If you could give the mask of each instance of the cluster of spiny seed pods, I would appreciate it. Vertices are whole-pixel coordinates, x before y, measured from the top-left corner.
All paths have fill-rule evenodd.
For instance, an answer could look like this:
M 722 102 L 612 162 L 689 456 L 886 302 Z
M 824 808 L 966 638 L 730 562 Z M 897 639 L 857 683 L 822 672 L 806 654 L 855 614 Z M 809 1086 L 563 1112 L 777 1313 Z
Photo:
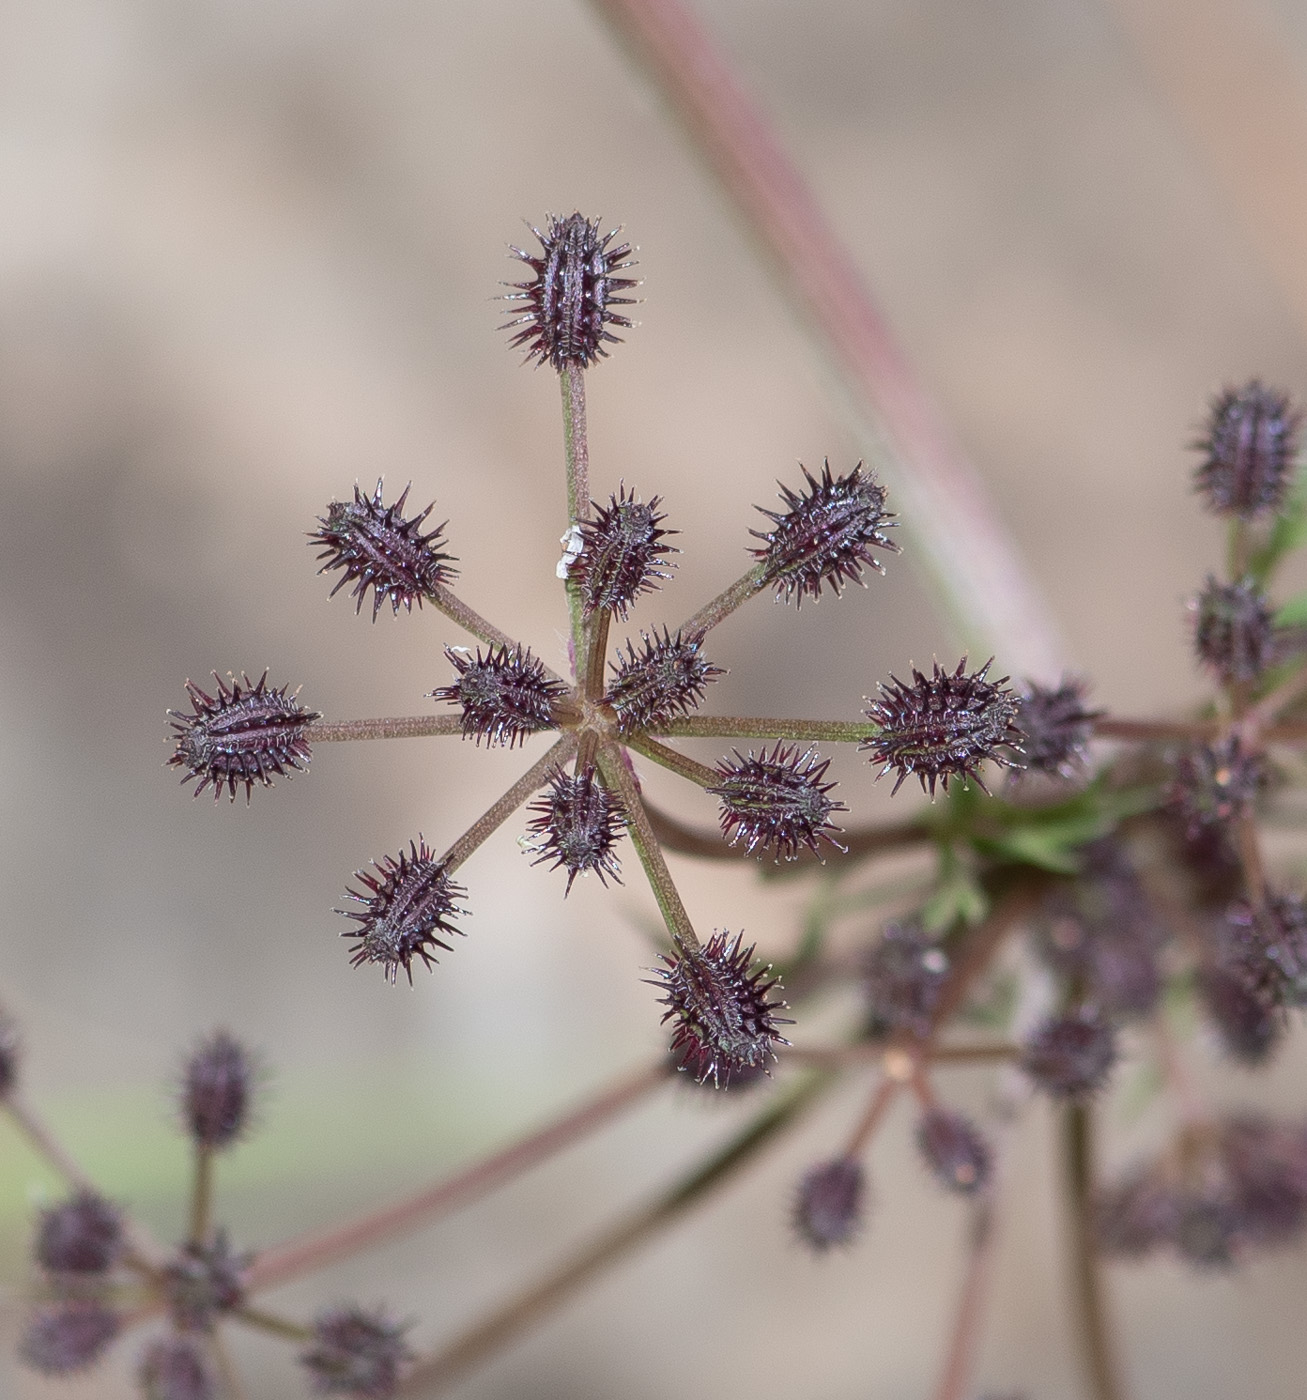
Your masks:
M 405 492 L 386 505 L 382 486 L 330 504 L 310 537 L 325 572 L 335 572 L 360 612 L 371 590 L 373 621 L 388 602 L 394 615 L 432 605 L 473 634 L 479 648 L 446 647 L 453 676 L 428 697 L 455 714 L 365 727 L 329 723 L 266 678 L 219 681 L 214 696 L 188 682 L 192 712 L 174 712 L 175 764 L 198 791 L 235 793 L 307 765 L 311 742 L 352 737 L 457 733 L 480 744 L 514 747 L 539 732 L 554 732 L 557 742 L 472 830 L 441 854 L 421 840 L 359 872 L 349 892 L 353 963 L 378 964 L 392 981 L 449 946 L 467 892 L 453 878 L 471 851 L 530 797 L 530 848 L 537 860 L 566 870 L 568 890 L 578 875 L 618 878 L 622 837 L 635 845 L 666 921 L 671 946 L 656 974 L 681 1062 L 698 1077 L 719 1081 L 768 1065 L 781 1038 L 777 982 L 737 931 L 698 938 L 676 892 L 630 755 L 635 754 L 679 772 L 718 798 L 723 835 L 753 854 L 786 860 L 839 845 L 833 816 L 844 811 L 814 741 L 855 742 L 898 781 L 915 774 L 931 794 L 954 778 L 979 781 L 982 763 L 1015 764 L 1020 751 L 1019 697 L 984 666 L 969 672 L 966 662 L 886 683 L 861 719 L 847 723 L 697 715 L 720 671 L 704 650 L 713 625 L 762 591 L 797 606 L 882 568 L 877 552 L 894 551 L 884 489 L 861 463 L 842 475 L 825 466 L 781 491 L 782 510 L 766 510 L 744 576 L 678 628 L 645 629 L 609 654 L 609 626 L 672 576 L 673 535 L 658 495 L 644 501 L 623 485 L 604 503 L 590 498 L 585 433 L 585 374 L 631 322 L 613 308 L 629 304 L 631 247 L 577 213 L 536 230 L 540 254 L 512 250 L 533 272 L 507 294 L 522 310 L 507 325 L 529 359 L 559 372 L 567 433 L 568 528 L 561 568 L 572 618 L 570 679 L 557 674 L 527 646 L 483 620 L 449 590 L 455 575 L 443 526 L 425 528 L 433 506 L 407 517 Z M 679 734 L 760 741 L 708 769 L 661 742 Z

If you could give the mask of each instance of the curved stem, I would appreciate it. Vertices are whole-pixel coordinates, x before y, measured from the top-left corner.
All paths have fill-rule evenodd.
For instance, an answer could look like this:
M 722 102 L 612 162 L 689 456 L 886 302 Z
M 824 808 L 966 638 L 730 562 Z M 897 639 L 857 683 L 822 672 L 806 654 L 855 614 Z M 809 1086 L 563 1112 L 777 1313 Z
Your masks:
M 575 752 L 577 741 L 575 734 L 564 735 L 515 783 L 446 851 L 440 860 L 446 872 L 452 873 L 510 816 L 537 790 L 545 784 L 552 772 L 565 766 Z
M 796 1123 L 835 1080 L 830 1074 L 813 1073 L 777 1097 L 720 1150 L 647 1205 L 636 1209 L 567 1259 L 537 1283 L 523 1290 L 434 1354 L 416 1364 L 400 1388 L 403 1394 L 432 1394 L 453 1382 L 561 1306 L 592 1278 L 668 1227 L 749 1163 L 785 1129 Z
M 270 1288 L 344 1259 L 483 1196 L 601 1128 L 670 1078 L 669 1062 L 661 1057 L 656 1063 L 618 1078 L 583 1103 L 507 1146 L 394 1203 L 327 1230 L 274 1246 L 258 1254 L 244 1276 L 248 1292 Z

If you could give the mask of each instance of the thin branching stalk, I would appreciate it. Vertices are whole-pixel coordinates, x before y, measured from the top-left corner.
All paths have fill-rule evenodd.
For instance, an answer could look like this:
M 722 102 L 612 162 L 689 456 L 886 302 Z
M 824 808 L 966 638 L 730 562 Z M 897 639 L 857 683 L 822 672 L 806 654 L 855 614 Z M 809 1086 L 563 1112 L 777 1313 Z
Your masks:
M 682 625 L 679 631 L 687 640 L 702 640 L 710 630 L 750 599 L 766 588 L 771 577 L 765 561 L 756 565 L 729 587 L 703 607 Z
M 537 1283 L 520 1292 L 434 1354 L 417 1363 L 400 1389 L 407 1395 L 432 1395 L 486 1360 L 558 1308 L 600 1272 L 623 1259 L 649 1239 L 667 1229 L 756 1158 L 784 1130 L 794 1125 L 835 1081 L 830 1073 L 814 1072 L 779 1094 L 721 1149 L 646 1206 L 638 1208 L 567 1259 Z
M 404 738 L 462 736 L 465 728 L 461 716 L 435 716 L 425 715 L 343 721 L 317 721 L 305 727 L 304 738 L 311 743 Z
M 452 873 L 510 816 L 536 791 L 547 782 L 551 774 L 567 764 L 576 750 L 577 738 L 571 733 L 564 735 L 465 832 L 441 857 L 441 864 L 447 873 Z
M 261 1309 L 256 1309 L 246 1304 L 234 1310 L 233 1316 L 260 1331 L 292 1341 L 301 1343 L 311 1341 L 315 1335 L 312 1328 Z
M 624 737 L 626 747 L 635 751 L 654 762 L 703 788 L 718 786 L 722 783 L 722 775 L 713 769 L 654 740 L 643 735 L 633 734 Z
M 878 726 L 867 719 L 855 722 L 725 716 L 689 715 L 663 724 L 650 726 L 649 733 L 666 736 L 734 739 L 789 740 L 793 741 L 855 743 L 865 740 L 878 732 Z
M 780 1065 L 794 1064 L 839 1068 L 850 1068 L 884 1062 L 885 1047 L 872 1044 L 859 1044 L 850 1046 L 793 1046 L 778 1053 Z M 934 1047 L 930 1045 L 923 1050 L 923 1058 L 933 1067 L 968 1067 L 977 1065 L 1012 1062 L 1021 1054 L 1020 1047 L 1013 1044 L 1002 1043 L 990 1045 Z
M 211 1229 L 216 1154 L 212 1148 L 203 1143 L 195 1143 L 193 1158 L 193 1182 L 190 1209 L 189 1239 L 192 1245 L 202 1247 L 208 1243 Z
M 520 644 L 501 631 L 474 611 L 443 586 L 438 586 L 424 596 L 471 635 L 494 647 L 504 646 L 512 651 Z M 562 679 L 542 661 L 545 672 L 551 679 Z
M 688 951 L 699 947 L 699 941 L 668 869 L 659 843 L 634 780 L 627 769 L 624 757 L 615 745 L 605 744 L 598 749 L 597 758 L 605 785 L 618 796 L 628 823 L 628 829 L 672 941 Z
M 662 1056 L 656 1063 L 619 1077 L 573 1109 L 507 1146 L 396 1202 L 335 1227 L 266 1249 L 255 1258 L 244 1278 L 249 1292 L 270 1288 L 348 1258 L 387 1239 L 434 1220 L 489 1193 L 611 1123 L 619 1115 L 634 1107 L 670 1077 L 669 1061 Z
M 995 1214 L 991 1189 L 972 1205 L 968 1226 L 969 1240 L 966 1266 L 948 1346 L 939 1381 L 933 1394 L 933 1400 L 966 1400 L 980 1342 L 984 1311 L 992 1275 L 995 1250 Z
M 584 367 L 569 363 L 562 368 L 559 377 L 562 400 L 568 519 L 568 538 L 581 520 L 588 518 L 590 504 L 588 442 Z M 570 576 L 565 582 L 569 608 L 574 665 L 577 679 L 582 681 L 587 671 L 586 631 L 580 587 Z

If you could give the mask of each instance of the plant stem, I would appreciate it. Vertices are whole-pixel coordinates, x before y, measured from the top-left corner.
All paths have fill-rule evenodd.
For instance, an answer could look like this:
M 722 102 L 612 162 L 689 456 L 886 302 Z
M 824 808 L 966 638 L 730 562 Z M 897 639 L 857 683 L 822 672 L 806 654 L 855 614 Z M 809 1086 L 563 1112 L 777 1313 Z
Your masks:
M 688 952 L 699 948 L 700 944 L 668 869 L 659 843 L 638 790 L 619 749 L 611 743 L 603 743 L 596 755 L 606 786 L 619 797 L 628 823 L 628 830 L 673 943 Z
M 679 635 L 688 640 L 700 640 L 714 627 L 751 598 L 768 586 L 769 576 L 765 563 L 759 563 L 685 622 L 678 630 Z
M 475 637 L 493 647 L 506 647 L 510 652 L 521 645 L 495 627 L 465 604 L 446 588 L 437 585 L 426 597 L 445 614 Z M 561 680 L 557 673 L 542 662 L 545 671 L 552 679 Z
M 315 1336 L 313 1328 L 249 1306 L 241 1306 L 234 1311 L 233 1316 L 251 1326 L 267 1333 L 297 1342 L 311 1341 Z
M 457 870 L 485 840 L 537 790 L 545 784 L 551 773 L 564 767 L 575 752 L 577 737 L 570 733 L 564 735 L 465 832 L 443 855 L 441 862 L 447 874 Z
M 834 1080 L 831 1074 L 813 1073 L 775 1098 L 721 1149 L 646 1206 L 634 1210 L 539 1281 L 516 1295 L 434 1354 L 417 1364 L 401 1386 L 401 1394 L 432 1393 L 445 1387 L 558 1308 L 603 1269 L 619 1261 L 647 1239 L 664 1230 L 739 1171 L 814 1104 Z
M 847 1068 L 884 1063 L 885 1046 L 872 1044 L 859 1044 L 848 1046 L 794 1046 L 777 1052 L 780 1066 L 792 1063 L 833 1068 Z M 927 1047 L 922 1051 L 922 1059 L 934 1066 L 970 1066 L 993 1063 L 1009 1063 L 1021 1054 L 1019 1046 L 1008 1044 L 971 1046 Z
M 464 732 L 462 717 L 455 716 L 430 716 L 424 715 L 342 721 L 316 721 L 305 729 L 304 736 L 310 743 L 343 742 L 362 740 L 448 736 L 461 736 Z
M 1109 1321 L 1091 1214 L 1093 1179 L 1093 1126 L 1089 1102 L 1078 1102 L 1066 1106 L 1063 1129 L 1067 1192 L 1076 1302 L 1089 1392 L 1094 1400 L 1124 1400 L 1125 1393 L 1120 1377 L 1120 1369 Z
M 623 736 L 623 741 L 627 748 L 632 749 L 673 772 L 704 788 L 719 786 L 723 779 L 720 773 L 644 735 L 638 733 Z
M 847 1159 L 856 1160 L 862 1156 L 868 1144 L 881 1124 L 903 1084 L 901 1080 L 885 1075 L 878 1082 L 862 1114 L 848 1140 L 843 1155 Z
M 705 32 L 677 0 L 592 0 L 593 8 L 606 19 L 663 96 L 736 209 L 854 399 L 862 425 L 872 416 L 880 426 L 869 431 L 879 459 L 943 602 L 973 650 L 1003 655 L 1005 667 L 1048 679 L 1062 670 L 1062 649 L 1053 622 L 989 500 L 980 477 L 945 430 L 933 402 L 915 380 L 870 297 L 857 264 L 841 244 L 767 122 Z
M 980 1329 L 993 1265 L 995 1228 L 993 1201 L 987 1191 L 973 1206 L 969 1227 L 970 1238 L 967 1265 L 944 1366 L 932 1400 L 966 1400 L 980 1337 Z
M 645 806 L 651 825 L 664 849 L 710 859 L 762 861 L 742 846 L 731 846 L 719 832 L 697 830 L 682 823 L 647 801 Z M 935 839 L 929 828 L 916 821 L 909 820 L 901 823 L 851 829 L 840 833 L 840 842 L 847 857 L 871 856 L 915 845 L 929 844 Z M 822 856 L 805 848 L 784 868 L 792 869 L 823 865 Z M 627 739 L 629 747 L 638 747 Z
M 856 743 L 866 740 L 878 732 L 879 726 L 868 720 L 855 722 L 693 715 L 676 719 L 662 725 L 651 726 L 649 732 L 665 736 L 685 737 L 778 739 L 795 741 Z
M 210 1235 L 213 1191 L 214 1164 L 216 1155 L 212 1149 L 202 1144 L 197 1144 L 194 1153 L 194 1171 L 190 1213 L 189 1241 L 193 1246 L 202 1247 L 207 1244 Z
M 1101 716 L 1093 722 L 1096 737 L 1134 742 L 1204 741 L 1216 738 L 1221 728 L 1218 720 L 1179 721 L 1122 719 L 1110 716 Z
M 585 372 L 579 365 L 568 363 L 560 370 L 559 379 L 562 401 L 569 534 L 589 514 L 590 496 L 588 469 L 588 441 L 586 409 Z M 581 680 L 586 675 L 587 653 L 582 601 L 579 584 L 569 577 L 566 581 L 576 679 Z
M 1253 705 L 1242 718 L 1241 728 L 1250 741 L 1255 741 L 1259 738 L 1270 739 L 1274 731 L 1260 732 L 1277 716 L 1307 692 L 1307 664 L 1299 669 Z M 1285 731 L 1303 726 L 1281 726 Z
M 392 1204 L 325 1231 L 274 1246 L 258 1254 L 244 1275 L 247 1291 L 266 1289 L 328 1266 L 477 1199 L 590 1135 L 636 1104 L 670 1077 L 669 1061 L 661 1057 L 656 1063 L 620 1077 L 574 1108 L 505 1147 Z
M 226 1339 L 219 1330 L 215 1329 L 209 1337 L 210 1347 L 220 1379 L 220 1388 L 225 1400 L 246 1400 L 246 1391 L 226 1343 Z

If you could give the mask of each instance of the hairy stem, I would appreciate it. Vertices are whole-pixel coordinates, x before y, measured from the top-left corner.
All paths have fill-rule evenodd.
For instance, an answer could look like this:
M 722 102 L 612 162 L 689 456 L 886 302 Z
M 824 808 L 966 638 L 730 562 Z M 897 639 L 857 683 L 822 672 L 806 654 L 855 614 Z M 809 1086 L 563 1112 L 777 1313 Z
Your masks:
M 659 842 L 644 806 L 641 796 L 616 745 L 605 743 L 597 750 L 597 758 L 606 786 L 619 797 L 628 823 L 628 829 L 672 941 L 687 951 L 697 949 L 700 944 L 668 869 Z
M 553 772 L 564 767 L 570 760 L 576 748 L 577 740 L 575 734 L 565 734 L 515 783 L 446 851 L 441 861 L 447 874 L 457 870 L 484 841 L 537 790 L 544 785 Z
M 559 379 L 562 398 L 569 534 L 589 514 L 590 500 L 586 406 L 585 371 L 581 366 L 568 362 L 560 372 Z M 580 680 L 586 675 L 587 659 L 583 605 L 579 585 L 569 577 L 566 582 L 576 679 Z
M 322 1232 L 308 1235 L 261 1251 L 244 1275 L 248 1292 L 269 1288 L 330 1265 L 464 1205 L 501 1186 L 613 1121 L 670 1077 L 670 1067 L 664 1057 L 654 1064 L 621 1076 L 575 1108 L 505 1147 L 394 1203 Z
M 562 1305 L 593 1277 L 672 1224 L 748 1164 L 785 1129 L 796 1122 L 834 1081 L 830 1074 L 813 1073 L 776 1097 L 721 1149 L 645 1207 L 638 1208 L 565 1261 L 543 1279 L 516 1295 L 433 1355 L 418 1363 L 400 1388 L 403 1394 L 431 1394 L 446 1386 L 489 1357 Z
M 190 1212 L 189 1240 L 192 1245 L 202 1247 L 208 1243 L 211 1225 L 214 1178 L 215 1152 L 205 1144 L 196 1144 L 193 1162 L 194 1170 Z
M 344 742 L 363 740 L 447 736 L 461 736 L 464 732 L 462 716 L 430 716 L 424 715 L 342 721 L 317 721 L 305 728 L 304 737 L 311 743 Z
M 856 414 L 868 435 L 942 599 L 974 650 L 1001 654 L 1013 669 L 1042 678 L 1061 671 L 1061 647 L 1053 622 L 985 492 L 982 481 L 943 426 L 934 404 L 916 381 L 867 291 L 858 265 L 841 244 L 767 122 L 704 30 L 677 0 L 591 0 L 668 103 L 728 197 L 853 398 Z
M 760 562 L 729 587 L 699 610 L 677 630 L 687 640 L 701 640 L 711 629 L 750 599 L 768 586 L 769 574 L 765 563 Z
M 1093 1184 L 1093 1134 L 1092 1109 L 1088 1102 L 1068 1104 L 1063 1119 L 1063 1133 L 1070 1232 L 1077 1313 L 1089 1391 L 1094 1400 L 1125 1400 L 1114 1340 L 1108 1318 L 1106 1297 L 1093 1228 L 1091 1209 Z
M 623 741 L 627 747 L 703 788 L 718 786 L 722 783 L 722 774 L 644 735 L 638 733 L 623 736 Z
M 745 738 L 790 740 L 795 741 L 857 743 L 874 736 L 880 727 L 867 719 L 857 722 L 691 715 L 672 720 L 664 724 L 652 726 L 649 732 L 665 736 L 713 738 Z
M 479 615 L 443 586 L 438 586 L 425 596 L 443 612 L 472 635 L 491 646 L 503 646 L 513 651 L 519 644 Z M 546 673 L 554 680 L 561 680 L 560 676 L 541 661 Z

